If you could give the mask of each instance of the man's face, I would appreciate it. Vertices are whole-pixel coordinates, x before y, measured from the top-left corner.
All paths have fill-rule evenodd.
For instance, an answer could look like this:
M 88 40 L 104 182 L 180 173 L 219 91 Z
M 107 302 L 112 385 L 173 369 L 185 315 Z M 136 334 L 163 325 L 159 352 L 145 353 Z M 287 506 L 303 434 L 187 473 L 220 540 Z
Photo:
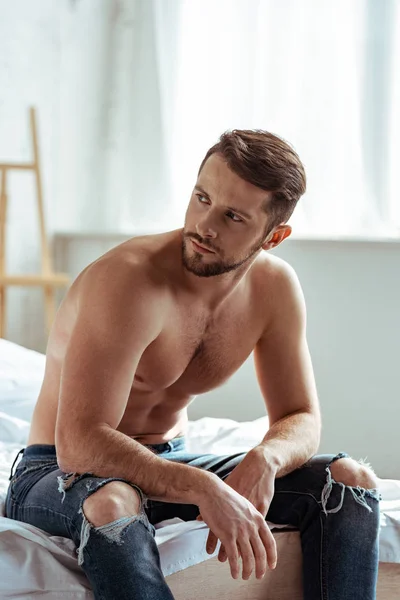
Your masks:
M 209 277 L 233 271 L 251 260 L 259 251 L 267 236 L 268 217 L 262 207 L 268 197 L 269 193 L 242 179 L 229 168 L 220 154 L 213 154 L 208 159 L 199 175 L 186 212 L 182 243 L 182 251 L 183 265 L 187 270 L 200 277 Z M 212 251 L 204 253 L 194 246 L 192 240 Z

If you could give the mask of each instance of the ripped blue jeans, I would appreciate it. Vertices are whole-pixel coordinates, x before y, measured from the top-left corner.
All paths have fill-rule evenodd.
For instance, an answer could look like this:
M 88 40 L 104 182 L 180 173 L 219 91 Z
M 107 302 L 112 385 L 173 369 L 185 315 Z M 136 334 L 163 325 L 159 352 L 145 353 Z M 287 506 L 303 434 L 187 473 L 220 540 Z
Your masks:
M 149 499 L 134 483 L 128 482 L 138 493 L 142 501 L 139 513 L 95 528 L 87 519 L 83 511 L 83 502 L 100 488 L 111 481 L 126 481 L 117 477 L 99 478 L 90 473 L 64 473 L 58 468 L 55 446 L 45 445 L 32 445 L 20 451 L 24 455 L 11 478 L 6 501 L 6 517 L 29 523 L 53 535 L 71 538 L 76 545 L 78 560 L 92 587 L 95 600 L 171 600 L 173 596 L 161 571 L 159 554 L 155 540 L 155 524 L 163 520 L 178 517 L 185 521 L 195 520 L 199 513 L 197 505 L 163 502 Z M 336 460 L 350 456 L 344 452 L 337 455 L 315 455 L 306 464 L 287 475 L 275 480 L 275 491 L 266 519 L 277 524 L 290 524 L 300 531 L 303 560 L 303 578 L 304 600 L 375 600 L 379 554 L 378 546 L 379 528 L 379 491 L 347 486 L 332 479 L 330 465 Z M 163 444 L 146 446 L 164 459 L 183 463 L 212 471 L 224 480 L 244 457 L 245 453 L 221 456 L 192 454 L 185 451 L 185 437 L 180 437 Z

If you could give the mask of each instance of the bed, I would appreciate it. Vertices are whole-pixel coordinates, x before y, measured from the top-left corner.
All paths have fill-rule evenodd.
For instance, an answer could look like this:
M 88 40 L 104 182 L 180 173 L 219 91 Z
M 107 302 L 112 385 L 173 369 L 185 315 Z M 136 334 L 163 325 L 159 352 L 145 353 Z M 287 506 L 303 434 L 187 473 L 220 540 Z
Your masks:
M 2 599 L 24 600 L 34 594 L 38 600 L 73 598 L 80 599 L 92 599 L 93 595 L 85 575 L 77 563 L 77 556 L 73 542 L 69 539 L 52 536 L 30 525 L 9 519 L 4 516 L 4 504 L 10 468 L 16 454 L 26 443 L 30 420 L 43 376 L 45 357 L 41 354 L 0 339 L 0 595 Z M 281 600 L 302 600 L 301 552 L 299 532 L 291 527 L 270 525 L 278 547 L 278 565 L 275 571 L 269 571 L 261 582 L 253 576 L 249 581 L 232 580 L 228 563 L 219 563 L 217 558 L 219 545 L 213 555 L 208 555 L 205 550 L 208 528 L 203 522 L 184 522 L 179 519 L 170 519 L 156 525 L 156 541 L 159 549 L 162 569 L 176 600 L 189 600 L 201 598 L 225 600 L 265 600 L 272 597 Z M 382 495 L 381 512 L 379 578 L 377 600 L 400 600 L 400 480 L 380 479 L 380 488 Z M 251 422 L 239 423 L 230 419 L 216 419 L 206 417 L 189 423 L 188 437 L 188 450 L 196 452 L 213 452 L 222 454 L 248 450 L 260 441 L 268 427 L 268 418 L 264 417 Z

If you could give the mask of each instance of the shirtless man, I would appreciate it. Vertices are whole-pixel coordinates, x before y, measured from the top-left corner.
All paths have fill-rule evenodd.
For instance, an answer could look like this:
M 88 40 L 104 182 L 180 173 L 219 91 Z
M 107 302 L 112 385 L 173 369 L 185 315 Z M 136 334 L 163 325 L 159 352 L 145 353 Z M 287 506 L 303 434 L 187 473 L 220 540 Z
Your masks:
M 244 580 L 253 572 L 260 579 L 277 561 L 275 541 L 264 520 L 298 526 L 302 540 L 305 600 L 375 599 L 378 559 L 379 496 L 374 472 L 345 454 L 317 455 L 321 428 L 320 411 L 306 336 L 306 314 L 303 293 L 293 268 L 268 252 L 292 233 L 287 222 L 306 186 L 305 173 L 299 157 L 286 142 L 268 132 L 236 130 L 224 134 L 203 160 L 187 211 L 184 228 L 157 235 L 136 237 L 116 247 L 90 265 L 76 278 L 59 310 L 49 338 L 44 381 L 33 416 L 29 439 L 11 482 L 7 498 L 7 516 L 75 540 L 78 558 L 98 599 L 173 599 L 160 567 L 154 524 L 166 518 L 203 519 L 210 529 L 207 548 L 211 554 L 220 540 L 219 560 L 228 560 L 233 578 L 239 577 L 241 558 Z M 227 380 L 253 351 L 257 376 L 271 424 L 262 442 L 250 451 L 230 456 L 194 455 L 184 451 L 188 404 L 198 395 L 213 389 Z

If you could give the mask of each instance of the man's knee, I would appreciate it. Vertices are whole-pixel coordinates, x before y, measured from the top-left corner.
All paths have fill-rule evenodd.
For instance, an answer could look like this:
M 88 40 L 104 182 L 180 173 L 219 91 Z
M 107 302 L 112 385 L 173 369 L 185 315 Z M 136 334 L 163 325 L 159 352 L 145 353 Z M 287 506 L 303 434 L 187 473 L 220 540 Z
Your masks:
M 127 483 L 120 481 L 111 481 L 89 496 L 83 503 L 83 510 L 86 517 L 89 522 L 97 528 L 103 525 L 114 521 L 125 516 L 132 516 L 139 513 L 141 504 L 141 500 L 138 492 Z
M 351 458 L 341 458 L 332 463 L 330 467 L 332 478 L 337 482 L 343 483 L 347 486 L 355 487 L 359 486 L 365 489 L 371 489 L 379 487 L 378 479 L 372 470 L 362 463 L 358 462 Z

